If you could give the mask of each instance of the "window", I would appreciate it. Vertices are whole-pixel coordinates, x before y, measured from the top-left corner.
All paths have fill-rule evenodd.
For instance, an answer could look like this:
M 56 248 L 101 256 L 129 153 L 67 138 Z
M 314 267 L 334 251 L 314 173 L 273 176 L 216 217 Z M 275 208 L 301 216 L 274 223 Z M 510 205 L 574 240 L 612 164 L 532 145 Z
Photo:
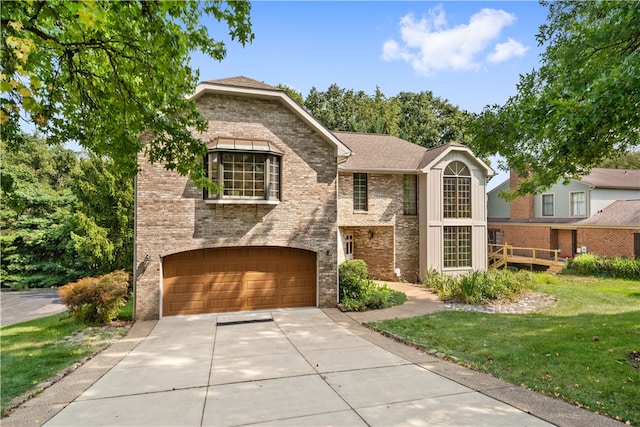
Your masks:
M 280 190 L 281 154 L 270 147 L 269 143 L 265 141 L 253 141 L 226 139 L 215 140 L 213 148 L 205 158 L 205 166 L 207 175 L 212 181 L 222 187 L 220 193 L 212 193 L 205 189 L 203 197 L 207 200 L 226 200 L 255 202 L 259 200 L 274 201 L 280 201 Z M 243 149 L 256 150 L 256 151 L 243 151 Z
M 471 226 L 444 226 L 444 267 L 470 267 L 472 262 L 471 257 Z
M 470 172 L 467 166 L 463 162 L 456 161 L 449 164 L 444 171 L 443 186 L 444 218 L 471 218 L 471 183 Z
M 417 215 L 417 175 L 403 175 L 403 211 L 404 215 Z
M 543 194 L 542 197 L 542 216 L 554 216 L 554 194 Z
M 368 211 L 368 196 L 367 194 L 368 190 L 367 173 L 353 173 L 353 200 L 354 210 Z
M 586 216 L 586 201 L 585 192 L 574 192 L 570 194 L 571 210 L 571 216 Z

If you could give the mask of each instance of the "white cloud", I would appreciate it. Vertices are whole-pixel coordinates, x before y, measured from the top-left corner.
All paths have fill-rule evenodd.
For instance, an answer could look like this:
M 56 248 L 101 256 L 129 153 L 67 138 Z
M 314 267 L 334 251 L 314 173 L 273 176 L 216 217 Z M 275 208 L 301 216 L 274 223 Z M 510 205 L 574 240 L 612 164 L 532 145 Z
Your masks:
M 491 62 L 502 62 L 507 60 L 513 57 L 520 57 L 525 55 L 529 48 L 525 46 L 521 43 L 513 39 L 509 38 L 507 42 L 503 43 L 499 43 L 495 45 L 494 51 L 487 56 L 487 60 Z
M 404 16 L 399 23 L 402 42 L 391 40 L 386 41 L 383 46 L 382 60 L 402 60 L 410 63 L 415 70 L 425 74 L 430 74 L 436 71 L 449 70 L 478 70 L 482 65 L 478 59 L 494 42 L 499 36 L 504 27 L 510 25 L 516 21 L 515 15 L 499 10 L 485 8 L 472 16 L 467 24 L 448 26 L 444 6 L 440 5 L 429 10 L 428 15 L 418 20 L 411 14 Z M 511 39 L 507 43 L 497 44 L 488 59 L 495 62 L 505 60 L 514 55 L 523 55 L 527 48 Z

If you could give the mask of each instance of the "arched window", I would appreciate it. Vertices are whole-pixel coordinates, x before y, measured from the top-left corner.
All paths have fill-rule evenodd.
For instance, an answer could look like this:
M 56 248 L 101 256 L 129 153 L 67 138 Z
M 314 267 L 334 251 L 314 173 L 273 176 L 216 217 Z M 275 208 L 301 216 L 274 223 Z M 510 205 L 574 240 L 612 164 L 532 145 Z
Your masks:
M 467 166 L 463 163 L 458 161 L 453 161 L 445 168 L 443 182 L 443 204 L 444 218 L 471 218 L 471 175 Z

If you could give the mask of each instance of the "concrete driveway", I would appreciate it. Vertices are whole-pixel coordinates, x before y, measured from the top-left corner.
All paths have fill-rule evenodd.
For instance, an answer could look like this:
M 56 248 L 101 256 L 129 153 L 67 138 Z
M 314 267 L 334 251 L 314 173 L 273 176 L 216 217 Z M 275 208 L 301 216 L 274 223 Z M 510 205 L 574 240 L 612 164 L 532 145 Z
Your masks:
M 222 426 L 257 425 L 308 426 L 322 425 L 345 426 L 535 426 L 550 425 L 541 419 L 434 372 L 434 364 L 445 363 L 422 353 L 423 363 L 415 363 L 363 338 L 344 324 L 336 321 L 321 309 L 296 309 L 246 314 L 189 316 L 162 319 L 132 350 L 85 391 L 44 425 L 49 426 Z

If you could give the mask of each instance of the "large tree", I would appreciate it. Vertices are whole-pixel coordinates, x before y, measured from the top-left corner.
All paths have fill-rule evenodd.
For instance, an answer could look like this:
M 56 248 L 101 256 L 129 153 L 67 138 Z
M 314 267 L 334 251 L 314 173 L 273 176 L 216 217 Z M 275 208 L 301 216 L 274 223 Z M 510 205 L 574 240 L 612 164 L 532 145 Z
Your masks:
M 199 184 L 205 183 L 200 163 L 204 148 L 190 130 L 204 130 L 206 123 L 193 103 L 184 98 L 193 91 L 198 81 L 198 71 L 189 66 L 190 54 L 197 50 L 220 61 L 226 56 L 225 43 L 212 37 L 203 19 L 209 16 L 227 26 L 231 39 L 246 44 L 253 39 L 249 14 L 251 4 L 241 1 L 96 1 L 86 2 L 59 0 L 40 1 L 6 1 L 1 6 L 2 48 L 0 84 L 0 122 L 2 139 L 11 144 L 20 144 L 22 121 L 29 122 L 52 141 L 75 141 L 93 153 L 112 158 L 120 168 L 130 174 L 137 172 L 136 155 L 145 148 L 152 161 L 165 163 L 168 168 L 190 176 Z M 151 140 L 147 148 L 139 138 L 144 132 Z
M 538 69 L 521 76 L 517 89 L 517 94 L 508 99 L 505 105 L 488 107 L 479 116 L 474 126 L 475 139 L 473 147 L 485 154 L 498 154 L 504 157 L 510 167 L 526 178 L 513 196 L 538 192 L 559 181 L 583 175 L 606 158 L 610 158 L 640 145 L 640 1 L 542 1 L 541 4 L 549 7 L 548 22 L 541 26 L 537 38 L 540 45 L 546 46 Z

